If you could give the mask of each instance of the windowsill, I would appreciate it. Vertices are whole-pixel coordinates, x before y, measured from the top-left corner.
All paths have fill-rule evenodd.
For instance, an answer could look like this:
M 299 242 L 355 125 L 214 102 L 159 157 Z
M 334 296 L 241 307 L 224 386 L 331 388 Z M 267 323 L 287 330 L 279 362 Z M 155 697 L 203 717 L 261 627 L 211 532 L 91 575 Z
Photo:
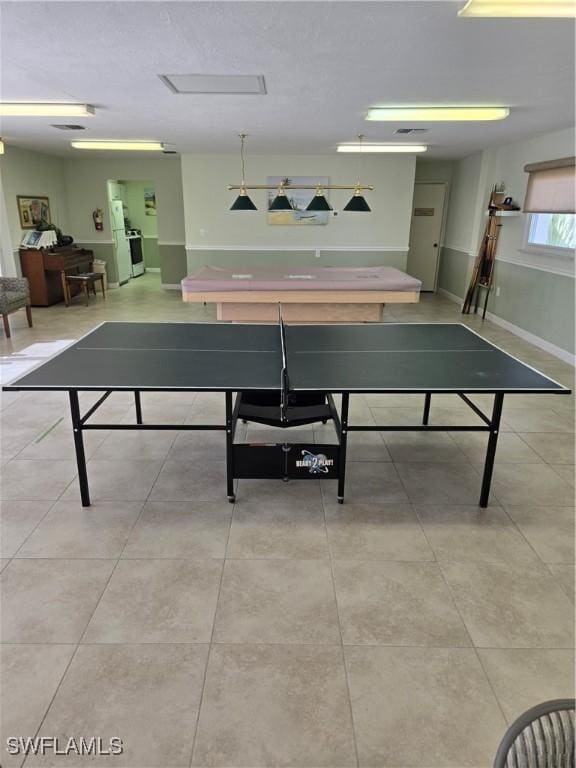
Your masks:
M 524 247 L 516 251 L 514 255 L 497 257 L 497 260 L 555 274 L 566 276 L 575 277 L 575 257 L 573 251 L 566 254 L 544 248 Z

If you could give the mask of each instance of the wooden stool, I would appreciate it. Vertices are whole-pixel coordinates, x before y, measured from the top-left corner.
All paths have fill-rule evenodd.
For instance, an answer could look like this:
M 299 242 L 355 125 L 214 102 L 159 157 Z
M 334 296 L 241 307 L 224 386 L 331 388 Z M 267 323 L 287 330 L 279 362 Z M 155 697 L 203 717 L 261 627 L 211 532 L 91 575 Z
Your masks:
M 103 299 L 105 299 L 104 277 L 103 273 L 90 272 L 73 275 L 65 275 L 67 291 L 66 303 L 69 305 L 71 301 L 71 296 L 70 287 L 75 284 L 81 286 L 85 299 L 86 306 L 89 306 L 89 288 L 91 288 L 94 295 L 96 295 L 96 289 L 95 284 L 99 281 L 101 285 Z

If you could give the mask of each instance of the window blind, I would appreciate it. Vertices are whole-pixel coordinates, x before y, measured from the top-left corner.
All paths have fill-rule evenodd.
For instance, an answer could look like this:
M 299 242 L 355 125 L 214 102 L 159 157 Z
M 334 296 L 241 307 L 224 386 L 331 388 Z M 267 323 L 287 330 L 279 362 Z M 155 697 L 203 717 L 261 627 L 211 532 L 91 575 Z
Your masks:
M 523 168 L 529 175 L 523 210 L 530 213 L 576 213 L 576 169 L 574 156 L 557 160 L 527 165 Z

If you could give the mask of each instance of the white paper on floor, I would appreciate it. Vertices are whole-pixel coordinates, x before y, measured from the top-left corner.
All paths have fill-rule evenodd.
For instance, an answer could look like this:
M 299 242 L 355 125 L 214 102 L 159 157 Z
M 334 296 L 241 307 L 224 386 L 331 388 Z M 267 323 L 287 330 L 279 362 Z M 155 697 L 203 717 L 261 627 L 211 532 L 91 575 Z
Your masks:
M 5 385 L 24 374 L 46 359 L 53 356 L 75 342 L 72 338 L 47 342 L 37 342 L 11 355 L 0 357 L 0 384 Z

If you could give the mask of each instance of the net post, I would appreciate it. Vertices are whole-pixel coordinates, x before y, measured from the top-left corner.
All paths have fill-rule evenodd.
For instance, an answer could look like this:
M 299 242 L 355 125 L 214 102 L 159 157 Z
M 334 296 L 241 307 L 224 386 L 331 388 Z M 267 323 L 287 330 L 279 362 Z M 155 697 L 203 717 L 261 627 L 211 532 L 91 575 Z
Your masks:
M 233 422 L 232 392 L 228 391 L 225 393 L 226 445 L 226 463 L 227 485 L 227 498 L 230 503 L 234 503 L 235 499 L 234 488 L 234 477 L 233 446 L 234 435 Z
M 287 358 L 285 328 L 282 315 L 282 307 L 280 301 L 278 304 L 278 312 L 280 339 L 282 366 L 280 381 L 280 421 L 286 424 L 287 420 L 289 385 Z
M 340 444 L 338 474 L 338 479 L 337 500 L 339 504 L 343 504 L 344 500 L 345 477 L 346 465 L 346 455 L 347 443 L 348 425 L 349 393 L 342 393 L 340 420 Z

